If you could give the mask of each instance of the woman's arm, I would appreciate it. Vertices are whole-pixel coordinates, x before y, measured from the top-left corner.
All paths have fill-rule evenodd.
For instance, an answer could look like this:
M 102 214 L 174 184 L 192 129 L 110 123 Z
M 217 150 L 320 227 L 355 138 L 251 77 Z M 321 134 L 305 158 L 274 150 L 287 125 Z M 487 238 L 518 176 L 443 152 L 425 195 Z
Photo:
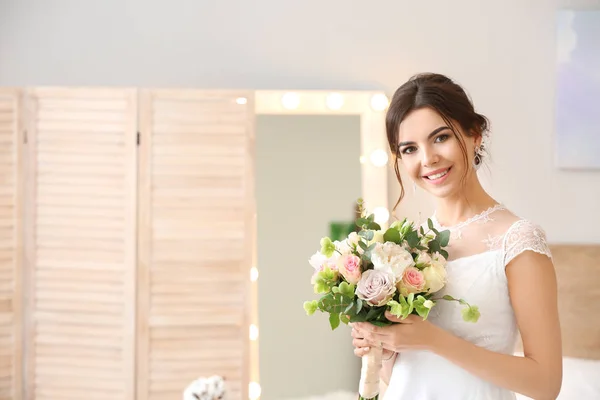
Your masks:
M 398 353 L 387 350 L 384 349 L 382 360 L 382 368 L 380 374 L 380 379 L 382 380 L 386 387 L 390 384 L 389 383 L 396 358 L 398 355 Z
M 527 250 L 512 260 L 506 267 L 510 297 L 522 338 L 524 350 L 524 357 L 501 354 L 480 347 L 441 330 L 431 346 L 432 351 L 487 381 L 537 400 L 555 399 L 560 391 L 562 379 L 562 347 L 557 302 L 557 288 L 555 272 L 550 258 Z

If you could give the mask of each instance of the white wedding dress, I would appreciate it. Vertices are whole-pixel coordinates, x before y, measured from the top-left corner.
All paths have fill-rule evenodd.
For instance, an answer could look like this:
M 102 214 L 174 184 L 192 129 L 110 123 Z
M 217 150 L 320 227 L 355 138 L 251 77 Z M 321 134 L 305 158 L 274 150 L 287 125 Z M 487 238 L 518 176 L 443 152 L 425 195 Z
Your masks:
M 452 232 L 449 246 L 445 249 L 450 253 L 447 268 L 447 285 L 435 297 L 440 297 L 447 293 L 456 298 L 462 298 L 472 305 L 477 305 L 481 314 L 478 323 L 468 323 L 462 319 L 460 303 L 440 300 L 431 311 L 429 318 L 431 322 L 460 337 L 486 349 L 506 354 L 514 354 L 518 336 L 518 329 L 509 296 L 505 267 L 510 261 L 525 251 L 533 251 L 551 257 L 543 230 L 528 220 L 520 219 L 501 205 L 497 205 L 455 227 L 441 227 L 434 215 L 431 219 L 438 230 L 448 229 Z M 514 400 L 517 396 L 510 391 L 483 380 L 445 359 L 428 351 L 406 351 L 398 354 L 384 400 Z

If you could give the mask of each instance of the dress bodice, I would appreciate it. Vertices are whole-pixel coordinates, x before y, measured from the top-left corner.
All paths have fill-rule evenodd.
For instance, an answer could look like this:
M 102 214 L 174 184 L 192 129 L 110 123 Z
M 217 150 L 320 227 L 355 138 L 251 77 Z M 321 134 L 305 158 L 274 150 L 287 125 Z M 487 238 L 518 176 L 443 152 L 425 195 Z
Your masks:
M 439 300 L 428 315 L 431 322 L 460 337 L 486 349 L 507 354 L 514 354 L 518 336 L 518 328 L 510 299 L 505 268 L 515 257 L 526 251 L 533 251 L 551 257 L 544 232 L 540 227 L 525 219 L 518 218 L 501 205 L 497 205 L 458 226 L 448 228 L 441 226 L 434 216 L 432 220 L 435 228 L 439 230 L 448 229 L 452 232 L 448 249 L 449 257 L 447 268 L 447 285 L 434 297 L 439 298 L 446 294 L 462 299 L 478 307 L 481 314 L 477 323 L 465 322 L 461 315 L 462 306 L 456 302 Z M 400 353 L 396 360 L 389 386 L 385 395 L 385 400 L 503 400 L 516 398 L 513 393 L 484 381 L 435 354 L 425 351 L 408 351 Z

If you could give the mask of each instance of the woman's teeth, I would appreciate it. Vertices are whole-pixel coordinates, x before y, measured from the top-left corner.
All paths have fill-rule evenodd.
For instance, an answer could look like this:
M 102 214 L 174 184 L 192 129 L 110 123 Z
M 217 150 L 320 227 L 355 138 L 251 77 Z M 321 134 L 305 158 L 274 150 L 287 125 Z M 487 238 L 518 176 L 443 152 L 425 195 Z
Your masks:
M 435 180 L 440 178 L 444 176 L 448 173 L 448 170 L 447 170 L 440 173 L 432 175 L 427 176 L 427 178 L 431 180 Z

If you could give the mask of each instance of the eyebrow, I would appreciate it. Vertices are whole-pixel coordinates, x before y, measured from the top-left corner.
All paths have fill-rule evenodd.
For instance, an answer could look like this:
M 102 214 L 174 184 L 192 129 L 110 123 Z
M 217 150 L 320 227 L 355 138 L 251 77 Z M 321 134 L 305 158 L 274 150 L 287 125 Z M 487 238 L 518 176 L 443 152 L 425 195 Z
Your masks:
M 447 126 L 443 126 L 438 128 L 433 131 L 428 135 L 428 139 L 432 138 L 432 137 L 438 133 L 447 129 L 451 129 Z M 408 141 L 406 142 L 400 142 L 398 145 L 399 148 L 404 146 L 416 144 L 412 141 Z

